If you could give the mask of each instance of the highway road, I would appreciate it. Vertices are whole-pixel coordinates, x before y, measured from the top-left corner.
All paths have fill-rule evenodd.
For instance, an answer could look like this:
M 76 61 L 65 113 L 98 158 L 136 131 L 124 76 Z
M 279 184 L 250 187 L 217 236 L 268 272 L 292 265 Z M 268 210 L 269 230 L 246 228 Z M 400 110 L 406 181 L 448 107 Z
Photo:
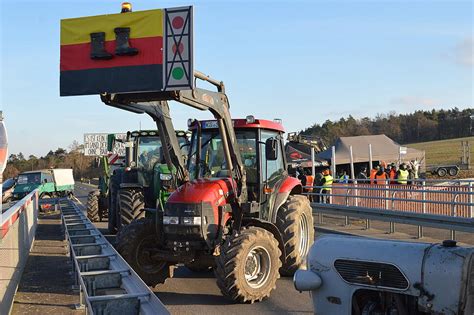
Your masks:
M 175 272 L 174 278 L 167 280 L 165 284 L 155 287 L 154 292 L 173 314 L 253 314 L 257 313 L 262 314 L 309 314 L 313 313 L 312 305 L 310 297 L 308 293 L 300 293 L 293 288 L 292 278 L 281 278 L 277 283 L 277 287 L 269 299 L 259 303 L 249 304 L 234 304 L 222 296 L 215 282 L 214 276 L 212 272 L 204 273 L 193 273 L 183 266 L 179 266 Z M 76 183 L 75 195 L 85 206 L 88 192 L 94 187 L 80 183 Z M 100 222 L 95 225 L 106 235 L 106 222 Z M 114 237 L 109 237 L 110 241 L 114 241 Z

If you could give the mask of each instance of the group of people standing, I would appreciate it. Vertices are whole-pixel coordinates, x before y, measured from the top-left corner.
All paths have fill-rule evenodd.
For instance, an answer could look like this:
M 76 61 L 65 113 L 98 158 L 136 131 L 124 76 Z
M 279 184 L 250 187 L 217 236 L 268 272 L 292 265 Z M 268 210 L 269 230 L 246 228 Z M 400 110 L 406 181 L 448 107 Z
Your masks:
M 418 173 L 419 166 L 416 160 L 409 163 L 401 163 L 399 167 L 394 163 L 389 164 L 381 163 L 375 167 L 371 169 L 368 179 L 364 171 L 363 174 L 359 174 L 358 178 L 362 177 L 370 180 L 370 184 L 398 184 L 403 185 L 412 184 L 416 182 L 419 177 Z
M 416 160 L 408 163 L 401 163 L 399 167 L 394 163 L 387 164 L 382 161 L 376 166 L 371 169 L 369 173 L 367 171 L 367 167 L 362 167 L 356 177 L 356 178 L 359 183 L 381 184 L 394 184 L 407 185 L 414 184 L 418 178 L 419 164 Z M 343 170 L 339 175 L 334 178 L 331 174 L 331 171 L 327 168 L 315 173 L 314 179 L 311 175 L 306 175 L 302 168 L 297 168 L 297 176 L 302 182 L 303 186 L 307 186 L 318 187 L 317 190 L 312 188 L 306 192 L 313 192 L 310 196 L 313 201 L 316 202 L 329 203 L 332 189 L 333 183 L 347 184 L 352 182 L 347 172 Z
M 366 166 L 361 167 L 358 174 L 356 175 L 356 179 L 359 183 L 382 184 L 412 184 L 419 178 L 418 174 L 419 170 L 419 164 L 416 160 L 408 163 L 402 163 L 398 166 L 394 163 L 387 164 L 382 161 L 368 172 Z M 346 170 L 342 170 L 336 178 L 335 182 L 346 184 L 352 182 Z

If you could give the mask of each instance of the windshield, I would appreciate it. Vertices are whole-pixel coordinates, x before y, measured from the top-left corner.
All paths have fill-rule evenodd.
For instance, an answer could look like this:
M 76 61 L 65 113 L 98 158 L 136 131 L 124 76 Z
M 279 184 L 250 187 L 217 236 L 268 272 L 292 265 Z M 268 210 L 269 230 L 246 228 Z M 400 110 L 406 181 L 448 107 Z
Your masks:
M 230 177 L 230 172 L 226 164 L 221 137 L 218 130 L 203 130 L 201 137 L 201 147 L 199 159 L 197 157 L 198 152 L 197 147 L 197 132 L 193 133 L 191 153 L 188 164 L 189 171 L 192 179 L 200 178 L 221 177 Z M 236 130 L 236 135 L 242 160 L 248 173 L 257 173 L 256 130 Z
M 162 145 L 159 137 L 139 137 L 138 140 L 137 163 L 138 168 L 149 170 L 152 170 L 155 164 L 161 162 L 161 153 L 162 155 L 161 149 Z
M 148 170 L 152 170 L 154 166 L 158 163 L 165 164 L 165 162 L 162 150 L 162 145 L 161 141 L 159 137 L 153 137 L 148 136 L 148 137 L 138 137 L 137 167 L 143 169 Z M 187 156 L 187 151 L 189 146 L 185 146 L 188 142 L 186 136 L 178 137 L 179 144 L 183 156 Z
M 41 184 L 41 173 L 30 173 L 26 174 L 20 174 L 18 177 L 18 184 Z
M 2 188 L 3 186 L 3 191 L 10 189 L 15 183 L 15 179 L 14 181 L 11 177 L 10 179 L 7 179 L 4 183 L 3 181 Z

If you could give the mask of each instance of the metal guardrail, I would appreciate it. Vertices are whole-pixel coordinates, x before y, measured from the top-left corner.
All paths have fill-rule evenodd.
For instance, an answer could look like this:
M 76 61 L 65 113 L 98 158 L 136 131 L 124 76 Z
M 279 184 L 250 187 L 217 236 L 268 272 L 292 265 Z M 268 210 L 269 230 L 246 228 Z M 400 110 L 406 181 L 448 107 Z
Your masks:
M 466 231 L 463 221 L 472 225 L 474 221 L 474 200 L 473 186 L 471 182 L 466 185 L 447 186 L 429 185 L 423 182 L 422 184 L 411 185 L 352 183 L 347 184 L 333 183 L 330 193 L 321 186 L 305 186 L 306 195 L 313 201 L 313 208 L 317 207 L 320 211 L 320 224 L 323 220 L 322 213 L 331 213 L 345 216 L 345 225 L 349 224 L 349 217 L 366 218 L 366 229 L 370 229 L 371 220 L 385 221 L 390 222 L 390 233 L 395 233 L 395 223 L 418 225 L 418 238 L 423 237 L 423 227 L 428 226 L 451 230 L 451 238 L 455 240 L 455 231 Z M 472 228 L 469 232 L 473 232 Z
M 38 218 L 38 190 L 34 190 L 22 199 L 18 201 L 2 214 L 0 214 L 0 314 L 9 314 L 13 303 L 15 293 L 17 289 L 33 243 L 37 226 Z
M 158 298 L 116 251 L 106 239 L 87 218 L 76 203 L 68 199 L 61 199 L 59 203 L 62 215 L 62 221 L 65 228 L 65 234 L 69 244 L 69 251 L 75 279 L 80 295 L 80 304 L 76 307 L 81 308 L 85 307 L 87 313 L 100 315 L 107 314 L 135 315 L 160 314 L 170 314 Z
M 474 233 L 474 219 L 437 215 L 418 213 L 399 211 L 349 206 L 344 206 L 331 204 L 317 203 L 311 203 L 313 210 L 313 214 L 320 214 L 322 213 L 373 220 L 429 227 Z

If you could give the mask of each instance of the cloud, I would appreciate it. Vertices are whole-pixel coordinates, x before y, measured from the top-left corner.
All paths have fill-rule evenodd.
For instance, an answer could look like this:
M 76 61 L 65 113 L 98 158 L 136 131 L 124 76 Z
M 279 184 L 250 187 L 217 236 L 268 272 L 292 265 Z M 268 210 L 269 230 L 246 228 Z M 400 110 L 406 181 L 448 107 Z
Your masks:
M 438 105 L 442 102 L 441 101 L 437 99 L 425 97 L 413 96 L 403 96 L 392 99 L 390 103 L 393 105 L 414 106 L 420 106 L 430 107 Z
M 461 66 L 466 67 L 474 67 L 474 37 L 467 37 L 456 44 L 446 56 L 449 60 Z

